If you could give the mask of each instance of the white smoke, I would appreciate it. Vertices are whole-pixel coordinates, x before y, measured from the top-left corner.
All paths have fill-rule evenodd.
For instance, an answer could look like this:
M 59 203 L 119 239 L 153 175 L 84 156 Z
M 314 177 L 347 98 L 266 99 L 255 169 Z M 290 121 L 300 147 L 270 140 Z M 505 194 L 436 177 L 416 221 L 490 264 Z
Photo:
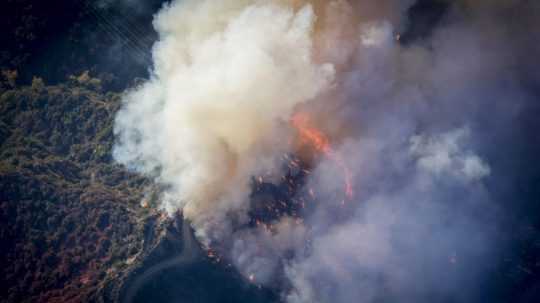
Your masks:
M 170 214 L 180 208 L 193 223 L 203 241 L 211 241 L 211 233 L 227 233 L 227 223 L 223 218 L 230 212 L 241 212 L 247 207 L 250 177 L 262 170 L 271 171 L 274 167 L 276 158 L 286 152 L 287 146 L 274 142 L 286 136 L 279 125 L 287 122 L 295 106 L 312 99 L 331 85 L 334 74 L 332 65 L 315 63 L 312 58 L 312 35 L 315 19 L 313 10 L 309 4 L 296 11 L 285 5 L 270 2 L 248 1 L 183 1 L 175 3 L 157 16 L 155 22 L 160 38 L 154 49 L 155 70 L 152 79 L 126 96 L 125 106 L 117 116 L 116 127 L 120 140 L 115 150 L 115 158 L 123 163 L 135 165 L 139 171 L 149 174 L 156 173 L 158 181 L 169 186 L 162 205 Z
M 499 89 L 500 76 L 507 68 L 505 47 L 485 53 L 481 43 L 498 46 L 500 33 L 483 23 L 472 25 L 465 16 L 434 33 L 431 41 L 402 46 L 395 35 L 406 24 L 404 14 L 413 1 L 218 0 L 173 1 L 156 16 L 155 25 L 160 37 L 153 50 L 155 67 L 151 79 L 128 93 L 117 116 L 115 128 L 118 141 L 113 152 L 116 160 L 152 177 L 164 186 L 162 208 L 170 214 L 180 210 L 191 221 L 202 244 L 220 247 L 241 274 L 253 283 L 271 285 L 277 279 L 284 279 L 283 296 L 288 302 L 371 302 L 384 301 L 421 302 L 436 298 L 469 300 L 474 284 L 482 279 L 482 269 L 477 265 L 487 261 L 494 246 L 491 236 L 492 215 L 496 209 L 484 182 L 495 172 L 477 152 L 475 128 L 469 125 L 479 113 L 504 95 L 493 93 Z M 234 228 L 248 222 L 252 178 L 261 174 L 280 174 L 282 154 L 293 152 L 288 141 L 292 138 L 289 122 L 292 114 L 299 109 L 312 113 L 332 136 L 333 147 L 353 173 L 355 198 L 342 204 L 336 197 L 343 187 L 343 173 L 328 159 L 315 164 L 306 186 L 318 190 L 312 210 L 300 221 L 284 216 L 269 229 L 265 226 Z M 447 274 L 444 281 L 439 278 L 441 271 Z M 461 1 L 460 5 L 470 5 L 469 1 Z
M 423 171 L 440 176 L 446 174 L 450 174 L 464 178 L 468 180 L 478 180 L 489 175 L 490 169 L 479 157 L 473 154 L 468 154 L 463 152 L 459 144 L 462 140 L 467 138 L 470 134 L 468 129 L 462 128 L 446 134 L 437 140 L 420 136 L 415 136 L 411 138 L 411 146 L 410 150 L 412 154 L 418 157 L 418 168 Z

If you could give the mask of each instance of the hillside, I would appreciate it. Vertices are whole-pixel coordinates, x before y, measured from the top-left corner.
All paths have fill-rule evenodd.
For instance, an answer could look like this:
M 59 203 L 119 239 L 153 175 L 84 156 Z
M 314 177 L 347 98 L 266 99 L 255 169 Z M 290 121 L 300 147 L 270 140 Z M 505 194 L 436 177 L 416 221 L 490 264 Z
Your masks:
M 141 201 L 149 191 L 148 182 L 143 178 L 130 173 L 112 162 L 111 155 L 113 114 L 120 105 L 120 95 L 112 93 L 104 94 L 100 92 L 100 81 L 83 74 L 79 77 L 72 77 L 66 85 L 46 86 L 37 77 L 31 86 L 15 88 L 4 82 L 0 97 L 0 219 L 3 223 L 0 227 L 0 244 L 4 252 L 0 257 L 1 275 L 0 302 L 85 302 L 103 300 L 105 286 L 121 279 L 152 245 L 152 237 L 145 238 L 145 226 L 156 219 L 158 215 L 141 206 Z M 147 233 L 151 235 L 154 231 L 150 229 Z

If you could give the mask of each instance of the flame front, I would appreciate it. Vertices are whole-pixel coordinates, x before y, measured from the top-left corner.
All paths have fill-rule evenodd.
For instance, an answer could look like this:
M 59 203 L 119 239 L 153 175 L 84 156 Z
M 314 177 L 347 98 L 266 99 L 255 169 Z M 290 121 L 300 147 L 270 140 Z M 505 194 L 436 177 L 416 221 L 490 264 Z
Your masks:
M 345 194 L 348 199 L 352 199 L 353 195 L 352 182 L 352 175 L 349 169 L 345 164 L 339 153 L 332 149 L 328 137 L 320 130 L 314 126 L 309 115 L 305 113 L 299 112 L 292 116 L 291 122 L 294 128 L 298 131 L 300 143 L 302 145 L 308 145 L 314 148 L 315 152 L 321 153 L 326 157 L 333 161 L 343 172 L 344 178 L 344 188 Z

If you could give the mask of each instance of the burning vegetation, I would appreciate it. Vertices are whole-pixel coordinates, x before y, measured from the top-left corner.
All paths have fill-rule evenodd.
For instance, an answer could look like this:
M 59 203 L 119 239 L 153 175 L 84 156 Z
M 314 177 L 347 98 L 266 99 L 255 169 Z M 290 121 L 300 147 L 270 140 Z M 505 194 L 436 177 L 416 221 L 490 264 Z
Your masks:
M 311 228 L 305 220 L 320 201 L 316 189 L 309 185 L 308 179 L 319 163 L 325 160 L 335 166 L 342 173 L 342 193 L 336 193 L 336 205 L 339 209 L 344 206 L 346 202 L 354 198 L 351 172 L 340 155 L 332 146 L 330 138 L 320 129 L 316 126 L 314 120 L 308 113 L 298 112 L 293 115 L 289 122 L 293 131 L 289 142 L 292 152 L 283 154 L 280 160 L 282 164 L 281 175 L 277 178 L 271 174 L 254 176 L 251 183 L 252 192 L 250 198 L 249 223 L 237 226 L 237 231 L 245 228 L 260 230 L 265 234 L 274 235 L 278 234 L 283 220 L 288 220 L 294 225 L 308 230 Z M 207 256 L 216 263 L 227 262 L 229 261 L 220 254 L 219 248 L 206 247 Z M 260 282 L 255 273 L 248 273 L 244 276 L 248 282 L 260 286 Z M 310 250 L 312 238 L 308 237 L 303 240 L 304 251 Z M 290 251 L 283 256 L 285 260 L 294 258 L 294 252 Z
M 291 121 L 292 126 L 296 129 L 298 136 L 298 141 L 300 148 L 306 146 L 312 149 L 312 151 L 315 155 L 320 154 L 329 159 L 343 172 L 344 186 L 345 197 L 352 200 L 353 196 L 352 175 L 350 170 L 347 166 L 342 157 L 331 146 L 329 138 L 319 129 L 315 126 L 310 116 L 306 113 L 299 112 L 294 115 Z

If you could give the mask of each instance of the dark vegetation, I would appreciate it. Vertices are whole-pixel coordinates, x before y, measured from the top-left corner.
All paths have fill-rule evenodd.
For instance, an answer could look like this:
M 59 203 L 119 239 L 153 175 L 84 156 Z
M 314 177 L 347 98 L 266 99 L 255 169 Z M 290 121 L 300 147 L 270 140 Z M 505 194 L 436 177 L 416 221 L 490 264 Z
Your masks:
M 41 79 L 35 78 L 31 86 L 8 88 L 11 84 L 4 82 L 0 95 L 0 222 L 0 246 L 2 250 L 0 257 L 0 302 L 87 302 L 103 300 L 105 286 L 125 274 L 144 249 L 144 226 L 156 218 L 150 211 L 140 206 L 148 183 L 145 179 L 131 174 L 112 162 L 111 154 L 113 114 L 120 105 L 120 95 L 112 93 L 99 94 L 100 81 L 84 73 L 78 77 L 71 77 L 67 84 L 46 87 Z

